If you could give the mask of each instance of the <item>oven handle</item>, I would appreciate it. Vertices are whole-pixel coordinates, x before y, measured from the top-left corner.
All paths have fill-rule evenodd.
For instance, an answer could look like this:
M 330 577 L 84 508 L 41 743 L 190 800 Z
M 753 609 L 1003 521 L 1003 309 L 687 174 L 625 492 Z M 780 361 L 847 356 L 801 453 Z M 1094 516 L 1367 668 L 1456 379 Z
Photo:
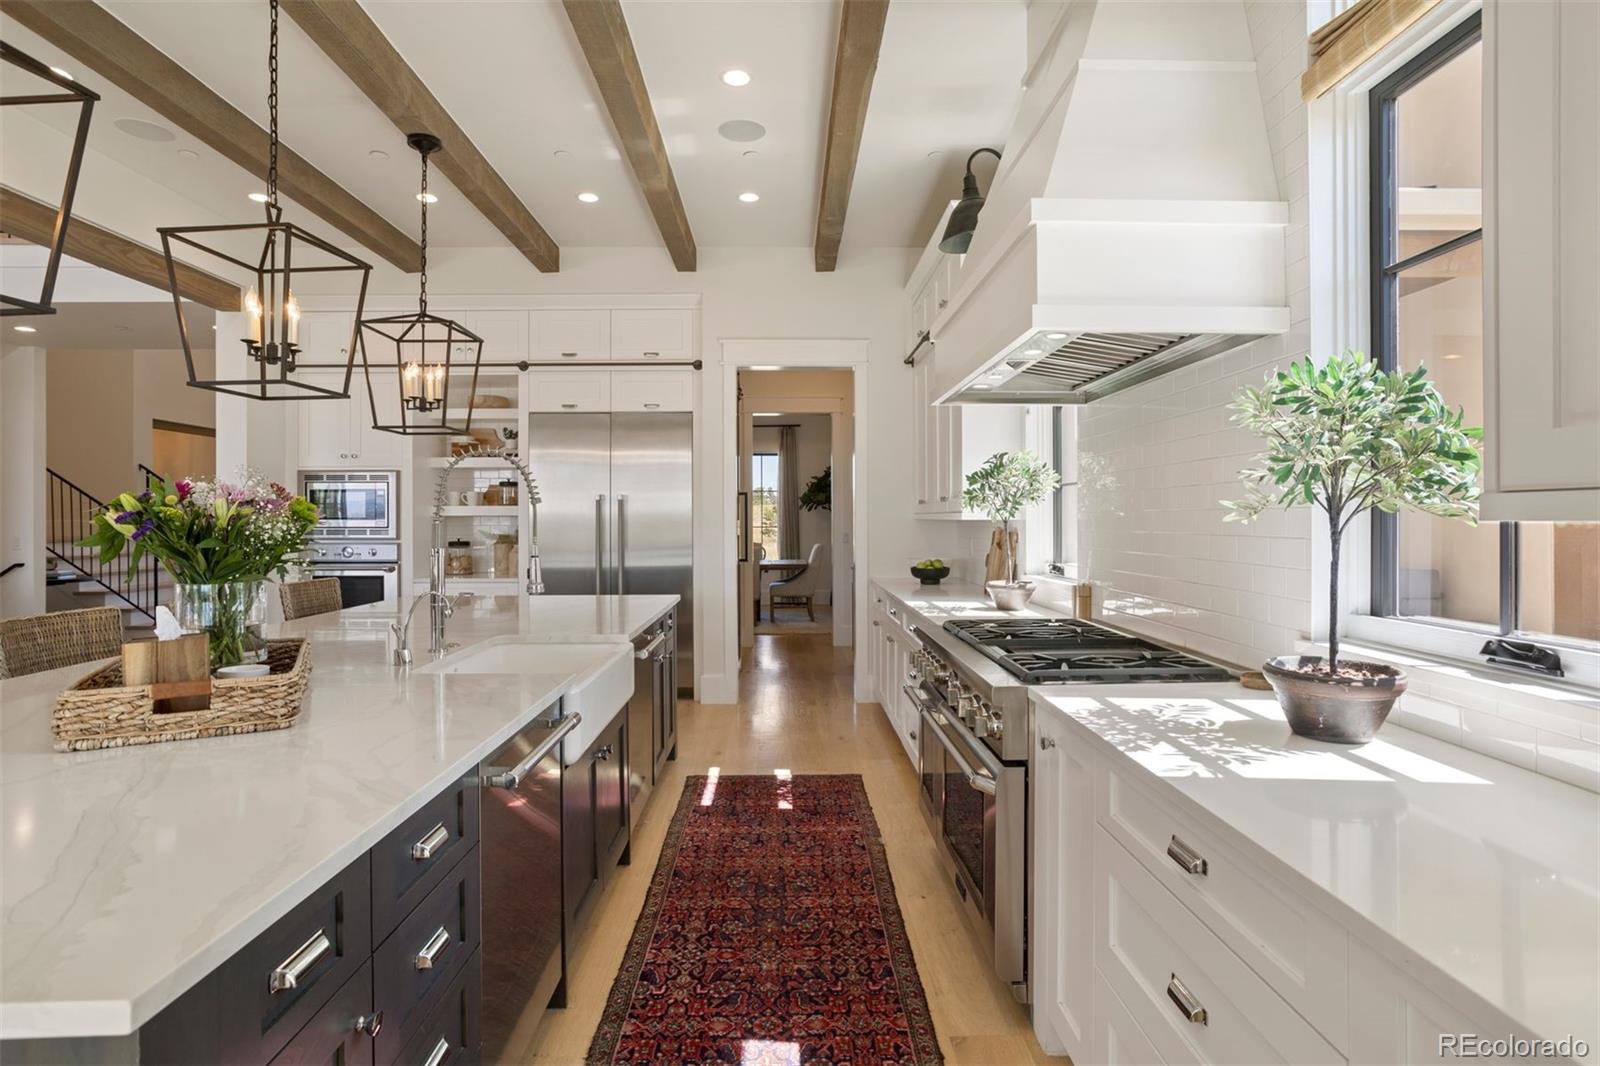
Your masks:
M 975 771 L 965 757 L 948 738 L 943 729 L 928 710 L 924 709 L 920 712 L 925 730 L 930 730 L 954 761 L 971 788 L 991 796 L 997 795 L 997 783 L 993 778 Z

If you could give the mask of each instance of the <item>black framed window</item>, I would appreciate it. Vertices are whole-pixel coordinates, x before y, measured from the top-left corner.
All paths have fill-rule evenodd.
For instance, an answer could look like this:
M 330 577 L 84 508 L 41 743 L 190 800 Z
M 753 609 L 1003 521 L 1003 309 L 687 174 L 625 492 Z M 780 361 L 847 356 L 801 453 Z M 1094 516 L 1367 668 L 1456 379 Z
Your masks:
M 1057 406 L 1051 408 L 1051 463 L 1062 481 L 1052 495 L 1052 544 L 1050 569 L 1052 573 L 1064 573 L 1067 566 L 1078 563 L 1077 513 L 1078 509 L 1078 470 L 1076 428 L 1078 411 L 1075 407 Z
M 1482 40 L 1481 15 L 1473 14 L 1373 89 L 1369 96 L 1372 355 L 1385 370 L 1425 367 L 1447 401 L 1464 409 L 1468 424 L 1483 424 Z M 1530 633 L 1581 641 L 1600 640 L 1600 609 L 1573 578 L 1600 547 L 1600 523 L 1464 523 L 1410 512 L 1372 515 L 1372 614 L 1426 620 L 1501 634 Z

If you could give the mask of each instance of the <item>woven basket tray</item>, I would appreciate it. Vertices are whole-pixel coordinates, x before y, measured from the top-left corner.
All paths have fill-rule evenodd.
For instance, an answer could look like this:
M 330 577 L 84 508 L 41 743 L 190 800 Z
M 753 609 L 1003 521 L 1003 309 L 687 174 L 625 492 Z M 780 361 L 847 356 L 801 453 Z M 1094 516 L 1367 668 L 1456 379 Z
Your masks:
M 122 686 L 122 663 L 115 661 L 89 675 L 58 696 L 51 721 L 56 751 L 80 751 L 282 729 L 293 725 L 299 714 L 310 671 L 310 645 L 302 639 L 268 641 L 268 663 L 272 673 L 264 677 L 213 680 L 210 706 L 203 710 L 155 713 L 150 686 Z

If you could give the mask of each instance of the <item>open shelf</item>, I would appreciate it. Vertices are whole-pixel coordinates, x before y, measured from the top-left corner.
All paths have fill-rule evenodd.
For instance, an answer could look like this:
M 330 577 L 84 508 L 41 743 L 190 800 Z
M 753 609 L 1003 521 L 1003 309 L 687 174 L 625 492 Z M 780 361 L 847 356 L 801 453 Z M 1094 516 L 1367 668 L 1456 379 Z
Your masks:
M 520 422 L 520 412 L 515 408 L 476 408 L 471 411 L 471 420 L 473 424 L 481 423 L 514 424 Z M 465 408 L 453 408 L 446 411 L 446 422 L 459 423 L 467 420 L 468 412 Z
M 521 513 L 521 505 L 448 505 L 442 508 L 441 512 L 444 517 L 514 517 Z
M 504 459 L 489 457 L 475 457 L 462 460 L 456 464 L 456 469 L 510 469 L 512 464 Z M 452 460 L 445 457 L 433 457 L 428 460 L 428 466 L 435 468 L 444 468 L 450 466 Z

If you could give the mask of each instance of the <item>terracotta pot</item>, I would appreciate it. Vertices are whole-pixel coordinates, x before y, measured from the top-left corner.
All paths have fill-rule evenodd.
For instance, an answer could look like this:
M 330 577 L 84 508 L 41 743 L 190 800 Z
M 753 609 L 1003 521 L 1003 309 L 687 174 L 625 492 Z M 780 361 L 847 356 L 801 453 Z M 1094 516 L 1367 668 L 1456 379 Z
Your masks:
M 1387 664 L 1341 659 L 1341 663 L 1364 668 L 1376 676 L 1361 678 L 1334 678 L 1309 675 L 1302 671 L 1321 666 L 1324 660 L 1317 656 L 1282 656 L 1263 663 L 1263 673 L 1275 692 L 1294 734 L 1333 743 L 1360 744 L 1372 740 L 1408 683 L 1404 672 Z

